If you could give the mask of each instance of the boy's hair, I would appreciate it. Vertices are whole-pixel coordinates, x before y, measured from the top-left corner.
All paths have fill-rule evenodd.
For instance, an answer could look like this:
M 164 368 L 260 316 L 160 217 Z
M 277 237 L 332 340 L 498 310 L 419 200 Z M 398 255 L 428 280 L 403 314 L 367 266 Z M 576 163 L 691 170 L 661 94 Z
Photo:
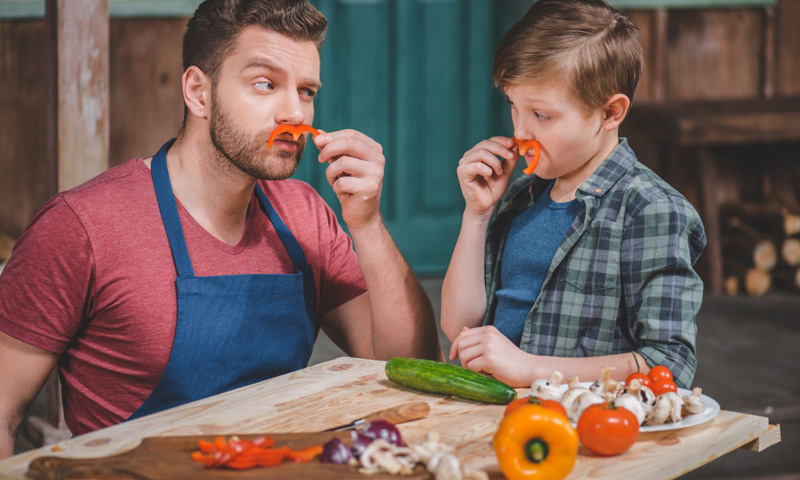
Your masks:
M 495 52 L 493 64 L 493 77 L 495 85 L 505 89 L 507 85 L 549 80 L 565 81 L 585 106 L 592 110 L 602 106 L 613 94 L 622 93 L 633 101 L 634 93 L 643 68 L 643 53 L 638 34 L 638 28 L 625 15 L 602 0 L 538 0 L 525 15 L 506 32 Z
M 305 0 L 206 0 L 200 4 L 188 23 L 183 39 L 183 67 L 184 71 L 191 66 L 196 66 L 214 80 L 225 58 L 233 47 L 240 32 L 247 26 L 259 26 L 297 40 L 313 41 L 320 50 L 326 35 L 327 21 L 323 14 Z

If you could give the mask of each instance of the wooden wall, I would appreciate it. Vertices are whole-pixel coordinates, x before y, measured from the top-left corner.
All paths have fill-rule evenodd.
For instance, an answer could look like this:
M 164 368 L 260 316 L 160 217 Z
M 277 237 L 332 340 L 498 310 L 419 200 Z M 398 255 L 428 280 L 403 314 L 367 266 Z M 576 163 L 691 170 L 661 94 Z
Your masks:
M 636 95 L 635 104 L 717 99 L 800 96 L 800 28 L 800 0 L 780 0 L 778 7 L 669 10 L 635 10 L 628 12 L 641 29 L 646 52 L 647 69 Z M 45 46 L 44 22 L 40 20 L 0 20 L 0 200 L 0 231 L 18 237 L 38 208 L 56 192 L 54 167 L 44 154 Z M 183 112 L 180 85 L 181 66 L 180 49 L 185 19 L 111 19 L 111 115 L 110 164 L 115 165 L 133 157 L 151 155 L 168 136 L 175 134 L 180 126 Z M 794 173 L 798 167 L 792 162 L 789 167 Z

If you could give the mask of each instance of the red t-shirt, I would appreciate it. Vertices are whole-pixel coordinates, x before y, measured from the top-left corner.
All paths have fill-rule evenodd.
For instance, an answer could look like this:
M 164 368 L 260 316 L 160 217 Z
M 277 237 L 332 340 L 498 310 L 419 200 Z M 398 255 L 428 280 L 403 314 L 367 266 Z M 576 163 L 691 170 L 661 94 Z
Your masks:
M 40 210 L 18 242 L 0 278 L 0 331 L 34 346 L 60 355 L 59 371 L 62 382 L 66 422 L 73 434 L 80 434 L 124 421 L 143 403 L 156 386 L 166 367 L 172 346 L 177 318 L 175 279 L 177 275 L 156 200 L 150 170 L 139 158 L 107 171 L 83 185 L 54 197 Z M 343 232 L 334 213 L 307 183 L 291 180 L 259 182 L 272 204 L 300 244 L 315 274 L 318 310 L 321 315 L 367 291 L 349 236 Z M 239 244 L 231 247 L 205 231 L 178 202 L 178 210 L 196 276 L 247 274 L 292 273 L 294 269 L 286 251 L 254 194 L 247 215 L 245 234 Z

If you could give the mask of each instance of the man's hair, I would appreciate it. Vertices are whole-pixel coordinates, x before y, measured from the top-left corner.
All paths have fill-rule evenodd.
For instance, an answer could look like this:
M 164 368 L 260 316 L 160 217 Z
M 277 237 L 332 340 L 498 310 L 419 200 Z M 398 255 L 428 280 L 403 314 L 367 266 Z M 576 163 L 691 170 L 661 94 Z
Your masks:
M 543 81 L 564 81 L 587 108 L 592 109 L 600 107 L 614 94 L 621 93 L 632 99 L 643 68 L 643 51 L 639 40 L 638 29 L 625 15 L 602 0 L 538 0 L 525 15 L 506 32 L 495 52 L 493 64 L 494 84 L 503 88 L 509 85 Z
M 289 37 L 296 40 L 306 40 L 314 42 L 318 50 L 322 47 L 326 35 L 327 21 L 324 15 L 305 0 L 205 0 L 197 9 L 187 24 L 187 28 L 184 34 L 182 58 L 184 71 L 193 66 L 198 67 L 215 82 L 223 62 L 234 46 L 241 31 L 248 26 L 258 26 Z M 184 127 L 188 116 L 188 109 L 184 108 Z

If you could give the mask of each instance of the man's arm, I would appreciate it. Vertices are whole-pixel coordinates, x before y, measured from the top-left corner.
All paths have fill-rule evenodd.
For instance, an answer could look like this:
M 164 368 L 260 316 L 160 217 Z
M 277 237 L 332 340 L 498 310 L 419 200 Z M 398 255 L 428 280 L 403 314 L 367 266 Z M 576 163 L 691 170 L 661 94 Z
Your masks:
M 325 132 L 314 139 L 320 150 L 319 161 L 330 163 L 326 171 L 326 176 L 342 206 L 342 216 L 350 231 L 368 292 L 336 308 L 322 318 L 323 327 L 340 346 L 353 355 L 382 359 L 400 356 L 442 359 L 432 306 L 422 287 L 395 245 L 380 216 L 379 208 L 385 160 L 380 145 L 362 133 L 351 130 Z
M 10 456 L 14 453 L 14 444 L 16 435 L 28 408 L 44 384 L 59 358 L 56 354 L 31 346 L 12 337 L 0 332 L 0 459 Z

